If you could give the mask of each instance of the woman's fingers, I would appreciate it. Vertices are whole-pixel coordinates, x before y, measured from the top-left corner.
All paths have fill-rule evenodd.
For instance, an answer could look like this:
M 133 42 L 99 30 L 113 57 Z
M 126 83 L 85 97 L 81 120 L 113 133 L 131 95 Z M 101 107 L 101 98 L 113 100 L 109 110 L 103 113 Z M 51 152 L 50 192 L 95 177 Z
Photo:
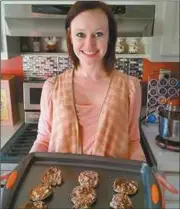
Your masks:
M 172 185 L 160 174 L 157 173 L 155 174 L 158 181 L 161 185 L 169 191 L 174 194 L 179 194 L 179 191 Z

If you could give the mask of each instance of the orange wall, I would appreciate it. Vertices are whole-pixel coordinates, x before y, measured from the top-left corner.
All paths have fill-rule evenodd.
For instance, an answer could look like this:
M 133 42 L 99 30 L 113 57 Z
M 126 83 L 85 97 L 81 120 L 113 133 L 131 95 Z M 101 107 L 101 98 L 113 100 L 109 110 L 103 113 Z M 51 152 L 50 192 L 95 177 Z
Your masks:
M 148 80 L 148 76 L 152 74 L 154 71 L 158 71 L 160 69 L 168 69 L 179 72 L 180 70 L 180 63 L 178 62 L 175 63 L 171 62 L 150 62 L 149 60 L 145 59 L 144 60 L 144 64 L 143 77 L 143 81 L 147 81 Z

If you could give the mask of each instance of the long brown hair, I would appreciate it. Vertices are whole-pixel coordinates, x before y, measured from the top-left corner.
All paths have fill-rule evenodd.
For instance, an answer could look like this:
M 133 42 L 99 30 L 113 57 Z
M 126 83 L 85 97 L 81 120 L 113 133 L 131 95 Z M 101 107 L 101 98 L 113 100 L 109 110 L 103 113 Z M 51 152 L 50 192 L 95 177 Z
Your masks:
M 115 61 L 115 49 L 117 34 L 117 27 L 116 22 L 112 13 L 108 5 L 102 2 L 98 1 L 77 1 L 70 9 L 68 12 L 66 19 L 65 25 L 66 33 L 67 46 L 69 55 L 71 60 L 72 61 L 75 68 L 77 68 L 79 65 L 79 60 L 77 56 L 75 55 L 72 44 L 71 43 L 70 34 L 70 30 L 69 30 L 72 20 L 79 14 L 83 12 L 88 10 L 99 9 L 101 10 L 107 15 L 109 28 L 109 35 L 108 46 L 107 51 L 104 57 L 104 65 L 107 71 L 109 71 L 113 69 Z

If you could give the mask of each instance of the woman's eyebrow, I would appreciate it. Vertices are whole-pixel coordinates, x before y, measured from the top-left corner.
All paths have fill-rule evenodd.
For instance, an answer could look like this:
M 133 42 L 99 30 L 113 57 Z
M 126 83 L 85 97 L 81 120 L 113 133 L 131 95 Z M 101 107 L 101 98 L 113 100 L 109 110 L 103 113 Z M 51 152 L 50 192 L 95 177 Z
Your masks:
M 93 31 L 99 31 L 100 30 L 105 31 L 107 29 L 105 28 L 98 28 Z M 86 29 L 78 28 L 76 28 L 75 31 L 86 31 Z
M 75 29 L 75 31 L 85 31 L 85 29 L 80 28 L 76 28 L 78 29 Z

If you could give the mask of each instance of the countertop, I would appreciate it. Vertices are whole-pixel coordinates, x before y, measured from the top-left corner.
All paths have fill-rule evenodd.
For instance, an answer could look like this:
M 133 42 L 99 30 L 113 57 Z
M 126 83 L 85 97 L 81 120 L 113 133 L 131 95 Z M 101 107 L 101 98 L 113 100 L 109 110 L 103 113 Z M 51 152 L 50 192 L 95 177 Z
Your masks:
M 158 134 L 158 124 L 142 124 L 142 131 L 143 131 L 145 136 L 147 139 L 148 144 L 157 162 L 157 169 L 164 172 L 179 172 L 179 163 L 180 153 L 176 152 L 174 152 L 163 149 L 156 145 L 155 138 Z

